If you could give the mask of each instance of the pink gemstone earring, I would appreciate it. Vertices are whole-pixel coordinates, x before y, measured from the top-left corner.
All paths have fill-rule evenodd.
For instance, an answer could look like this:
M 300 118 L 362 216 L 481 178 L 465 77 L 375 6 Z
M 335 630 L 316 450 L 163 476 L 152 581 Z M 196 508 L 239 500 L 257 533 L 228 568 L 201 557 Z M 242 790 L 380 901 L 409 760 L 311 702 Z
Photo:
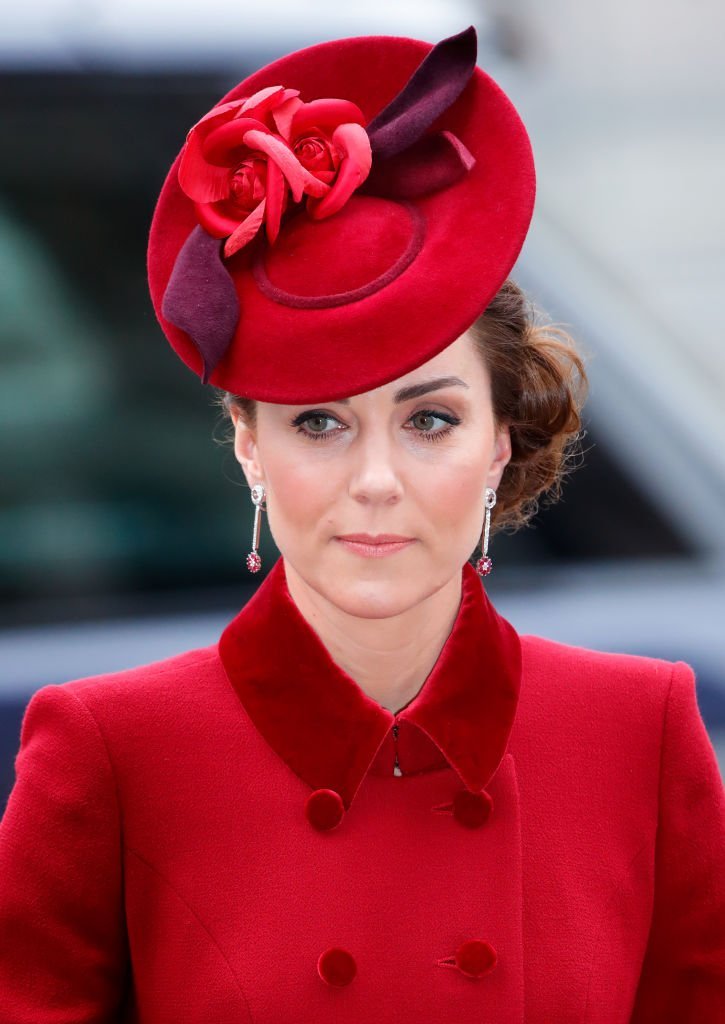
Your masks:
M 265 490 L 264 486 L 260 484 L 255 484 L 251 490 L 251 498 L 255 506 L 255 511 L 253 531 L 252 551 L 246 555 L 246 566 L 250 572 L 255 573 L 259 571 L 262 565 L 262 561 L 257 549 L 259 544 L 260 530 L 261 511 L 266 510 L 264 503 L 265 495 Z
M 496 492 L 493 488 L 487 487 L 485 494 L 485 524 L 484 531 L 483 552 L 482 557 L 478 559 L 475 566 L 477 573 L 481 576 L 487 576 L 492 570 L 493 564 L 492 559 L 487 555 L 489 538 L 491 509 L 496 505 Z

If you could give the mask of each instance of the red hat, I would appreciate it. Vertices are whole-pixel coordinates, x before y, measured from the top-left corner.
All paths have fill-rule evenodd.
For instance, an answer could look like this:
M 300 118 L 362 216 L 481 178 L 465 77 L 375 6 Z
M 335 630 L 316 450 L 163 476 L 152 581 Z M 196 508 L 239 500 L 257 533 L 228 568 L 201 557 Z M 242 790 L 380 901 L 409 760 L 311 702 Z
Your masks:
M 527 131 L 507 95 L 476 63 L 476 31 L 472 26 L 436 44 L 398 36 L 362 36 L 323 42 L 283 56 L 242 81 L 192 127 L 163 184 L 151 224 L 148 249 L 149 285 L 155 312 L 173 349 L 203 382 L 257 400 L 294 404 L 348 397 L 382 385 L 428 361 L 463 334 L 489 304 L 513 268 L 528 231 L 535 198 L 535 169 Z

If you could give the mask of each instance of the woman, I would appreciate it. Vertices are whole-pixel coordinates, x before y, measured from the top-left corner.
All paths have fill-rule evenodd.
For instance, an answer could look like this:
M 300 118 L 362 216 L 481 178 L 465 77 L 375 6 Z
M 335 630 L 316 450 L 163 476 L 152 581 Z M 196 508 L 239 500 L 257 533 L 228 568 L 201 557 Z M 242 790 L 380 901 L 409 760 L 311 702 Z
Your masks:
M 534 197 L 533 163 L 526 132 L 509 100 L 477 64 L 473 27 L 434 45 L 400 37 L 361 37 L 326 42 L 286 56 L 241 82 L 192 128 L 162 187 L 149 239 L 149 279 L 155 311 L 173 349 L 215 392 L 230 415 L 235 451 L 257 507 L 249 570 L 262 567 L 257 548 L 263 510 L 282 555 L 215 644 L 134 669 L 44 687 L 32 697 L 23 720 L 15 783 L 0 830 L 0 1018 L 3 1023 L 117 1021 L 180 1024 L 307 1021 L 715 1024 L 725 1019 L 725 801 L 716 759 L 698 709 L 693 669 L 686 663 L 582 649 L 518 632 L 495 610 L 481 581 L 494 568 L 487 548 L 492 530 L 525 523 L 541 494 L 556 492 L 579 431 L 585 372 L 566 336 L 537 324 L 510 273 L 529 227 Z

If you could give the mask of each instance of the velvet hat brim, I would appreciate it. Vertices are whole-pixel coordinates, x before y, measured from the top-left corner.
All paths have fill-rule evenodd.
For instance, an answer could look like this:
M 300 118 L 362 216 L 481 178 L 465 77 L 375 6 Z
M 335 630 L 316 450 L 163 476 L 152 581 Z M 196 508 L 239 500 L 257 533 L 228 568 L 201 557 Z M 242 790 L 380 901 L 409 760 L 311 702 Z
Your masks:
M 304 102 L 334 96 L 358 105 L 372 144 L 372 165 L 367 177 L 336 212 L 317 220 L 300 204 L 289 206 L 272 243 L 263 230 L 240 250 L 225 258 L 222 240 L 209 234 L 200 223 L 198 207 L 178 181 L 183 147 L 168 172 L 154 210 L 147 252 L 149 287 L 156 316 L 175 353 L 206 383 L 258 400 L 291 404 L 333 400 L 367 391 L 406 374 L 456 341 L 484 310 L 508 276 L 522 248 L 532 217 L 535 195 L 535 168 L 528 134 L 510 99 L 475 62 L 476 35 L 473 26 L 438 44 L 397 36 L 360 36 L 324 42 L 293 52 L 256 71 L 225 95 L 213 110 L 275 86 L 297 91 Z

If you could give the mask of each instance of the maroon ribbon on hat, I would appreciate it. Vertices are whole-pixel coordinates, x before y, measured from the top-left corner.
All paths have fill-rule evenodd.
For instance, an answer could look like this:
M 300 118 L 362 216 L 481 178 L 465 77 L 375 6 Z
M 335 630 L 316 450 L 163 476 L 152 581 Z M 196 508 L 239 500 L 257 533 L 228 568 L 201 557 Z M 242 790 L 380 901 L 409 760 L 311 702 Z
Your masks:
M 466 176 L 476 160 L 460 139 L 450 131 L 425 134 L 433 123 L 459 97 L 475 69 L 477 40 L 475 27 L 471 25 L 461 32 L 442 40 L 431 49 L 401 90 L 366 126 L 373 156 L 371 171 L 357 191 L 387 198 L 417 198 L 449 186 Z M 239 321 L 240 308 L 236 290 L 222 258 L 224 240 L 212 236 L 200 225 L 196 225 L 179 251 L 162 300 L 161 310 L 164 317 L 189 335 L 204 360 L 201 381 L 204 385 L 229 348 Z

